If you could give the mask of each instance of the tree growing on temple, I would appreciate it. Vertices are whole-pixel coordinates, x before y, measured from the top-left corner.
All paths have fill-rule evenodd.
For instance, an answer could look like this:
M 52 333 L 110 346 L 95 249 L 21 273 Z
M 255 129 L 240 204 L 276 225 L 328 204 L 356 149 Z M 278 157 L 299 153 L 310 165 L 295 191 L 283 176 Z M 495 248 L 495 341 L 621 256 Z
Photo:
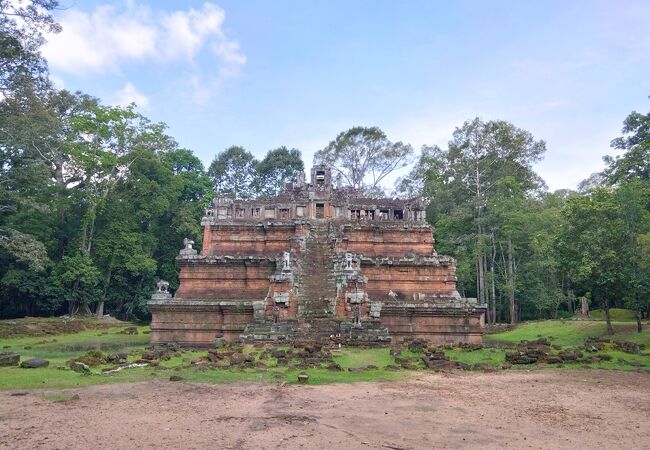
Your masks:
M 380 184 L 387 176 L 395 171 L 408 165 L 413 152 L 412 146 L 399 142 L 391 142 L 382 130 L 376 127 L 354 127 L 340 134 L 324 148 L 316 153 L 314 157 L 314 164 L 325 164 L 331 167 L 333 171 L 341 175 L 345 183 L 356 189 L 372 193 L 377 190 Z

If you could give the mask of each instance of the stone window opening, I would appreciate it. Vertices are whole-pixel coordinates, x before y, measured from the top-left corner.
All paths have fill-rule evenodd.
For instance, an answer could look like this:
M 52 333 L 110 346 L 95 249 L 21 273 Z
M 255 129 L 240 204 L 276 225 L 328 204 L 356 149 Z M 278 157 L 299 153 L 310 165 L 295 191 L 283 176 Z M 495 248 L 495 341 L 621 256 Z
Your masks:
M 316 184 L 319 186 L 323 186 L 325 182 L 325 171 L 316 171 Z
M 369 220 L 374 220 L 375 218 L 375 212 L 374 210 L 370 210 L 366 212 Z
M 238 218 L 243 218 L 245 217 L 245 213 L 244 209 L 240 208 L 237 208 L 235 211 L 235 217 Z
M 217 219 L 225 219 L 229 217 L 230 216 L 229 212 L 230 214 L 229 208 L 222 207 L 218 207 L 220 208 L 217 208 Z
M 281 208 L 280 210 L 279 208 L 279 218 L 282 219 L 289 219 L 290 217 L 290 213 L 289 209 L 285 208 Z
M 379 219 L 382 220 L 388 220 L 389 218 L 389 210 L 385 209 L 379 211 Z
M 258 207 L 254 207 L 252 208 L 251 209 L 251 216 L 254 217 L 260 217 L 260 208 Z
M 403 210 L 396 209 L 395 211 L 394 209 L 394 219 L 397 220 L 403 220 L 404 217 Z
M 350 210 L 350 218 L 353 219 L 360 219 L 361 215 L 361 211 L 359 210 Z

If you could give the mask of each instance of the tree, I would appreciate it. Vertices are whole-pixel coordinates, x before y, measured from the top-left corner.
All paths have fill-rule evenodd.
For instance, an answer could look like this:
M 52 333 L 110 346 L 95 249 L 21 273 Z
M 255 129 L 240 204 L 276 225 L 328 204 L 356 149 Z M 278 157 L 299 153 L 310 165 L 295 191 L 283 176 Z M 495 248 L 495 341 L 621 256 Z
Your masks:
M 615 158 L 608 156 L 603 158 L 608 167 L 604 170 L 604 175 L 610 184 L 632 179 L 639 178 L 646 181 L 650 180 L 650 112 L 644 115 L 633 110 L 625 120 L 622 132 L 626 135 L 612 140 L 611 147 L 625 151 L 624 154 Z
M 497 238 L 494 225 L 490 228 L 491 217 L 488 205 L 500 181 L 509 176 L 524 196 L 543 188 L 543 182 L 532 169 L 532 164 L 540 159 L 545 150 L 545 143 L 534 139 L 532 134 L 504 121 L 494 121 L 484 122 L 477 118 L 467 122 L 455 130 L 444 157 L 446 161 L 432 166 L 443 172 L 429 176 L 436 186 L 436 191 L 443 191 L 441 201 L 434 195 L 431 202 L 437 209 L 437 215 L 451 213 L 459 220 L 472 224 L 473 232 L 463 238 L 471 252 L 475 265 L 475 276 L 476 294 L 480 302 L 490 304 L 489 321 L 496 321 L 496 300 Z M 516 320 L 515 313 L 511 310 L 510 321 Z M 515 266 L 510 268 L 510 274 L 514 276 Z M 507 284 L 514 289 L 510 279 Z
M 58 6 L 58 0 L 31 0 L 22 1 L 0 0 L 0 92 L 8 96 L 14 85 L 29 80 L 42 86 L 48 86 L 46 61 L 40 56 L 40 48 L 45 41 L 42 33 L 57 33 L 62 29 L 53 19 L 50 12 Z
M 256 185 L 257 183 L 256 191 L 261 195 L 269 197 L 277 195 L 284 187 L 286 183 L 297 181 L 298 174 L 304 172 L 304 164 L 302 160 L 300 151 L 296 149 L 288 149 L 283 146 L 273 150 L 270 150 L 262 160 L 257 163 L 256 168 L 257 176 Z
M 217 155 L 211 164 L 208 170 L 208 175 L 212 179 L 217 195 L 241 199 L 249 199 L 255 196 L 256 167 L 257 162 L 251 153 L 241 147 L 233 146 Z
M 89 305 L 97 300 L 100 294 L 99 288 L 100 284 L 100 272 L 94 264 L 89 256 L 78 253 L 72 256 L 68 256 L 64 257 L 58 266 L 56 275 L 60 283 L 64 290 L 64 297 L 68 304 L 68 313 L 72 315 L 77 313 L 82 306 L 85 312 L 89 313 L 90 309 Z
M 347 184 L 358 190 L 367 190 L 371 192 L 392 172 L 407 165 L 413 152 L 412 146 L 399 142 L 392 143 L 378 127 L 355 127 L 339 134 L 327 147 L 315 153 L 314 164 L 325 164 L 341 175 Z
M 624 215 L 615 193 L 612 189 L 599 188 L 583 196 L 569 198 L 563 211 L 565 221 L 557 236 L 557 245 L 561 263 L 573 281 L 580 284 L 591 293 L 594 301 L 602 305 L 606 316 L 608 333 L 613 334 L 609 311 L 612 301 L 629 287 L 630 273 L 630 235 L 625 223 Z

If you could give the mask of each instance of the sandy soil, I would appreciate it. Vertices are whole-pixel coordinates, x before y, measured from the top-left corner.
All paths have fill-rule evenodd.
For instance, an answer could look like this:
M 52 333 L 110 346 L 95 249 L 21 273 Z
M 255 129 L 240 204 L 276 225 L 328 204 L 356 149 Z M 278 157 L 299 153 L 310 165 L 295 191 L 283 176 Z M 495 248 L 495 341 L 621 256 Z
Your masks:
M 67 391 L 79 394 L 78 399 L 57 403 L 44 399 L 42 391 L 0 393 L 0 448 L 157 448 L 220 448 L 233 449 L 300 448 L 347 449 L 381 448 L 396 449 L 443 448 L 650 448 L 650 374 L 595 371 L 535 371 L 486 374 L 432 374 L 404 382 L 347 384 L 316 386 L 248 384 L 205 385 L 163 381 L 95 386 Z

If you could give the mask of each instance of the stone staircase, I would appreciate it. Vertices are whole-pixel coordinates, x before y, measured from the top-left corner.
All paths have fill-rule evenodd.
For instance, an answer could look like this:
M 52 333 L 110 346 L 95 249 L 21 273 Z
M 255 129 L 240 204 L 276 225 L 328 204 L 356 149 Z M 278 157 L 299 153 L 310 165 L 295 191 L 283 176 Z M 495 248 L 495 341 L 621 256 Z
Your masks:
M 333 317 L 337 294 L 336 283 L 336 275 L 334 270 L 335 258 L 333 251 L 330 224 L 321 222 L 312 222 L 309 234 L 306 239 L 301 264 L 301 272 L 297 287 L 298 310 L 297 315 L 299 319 L 308 319 Z

